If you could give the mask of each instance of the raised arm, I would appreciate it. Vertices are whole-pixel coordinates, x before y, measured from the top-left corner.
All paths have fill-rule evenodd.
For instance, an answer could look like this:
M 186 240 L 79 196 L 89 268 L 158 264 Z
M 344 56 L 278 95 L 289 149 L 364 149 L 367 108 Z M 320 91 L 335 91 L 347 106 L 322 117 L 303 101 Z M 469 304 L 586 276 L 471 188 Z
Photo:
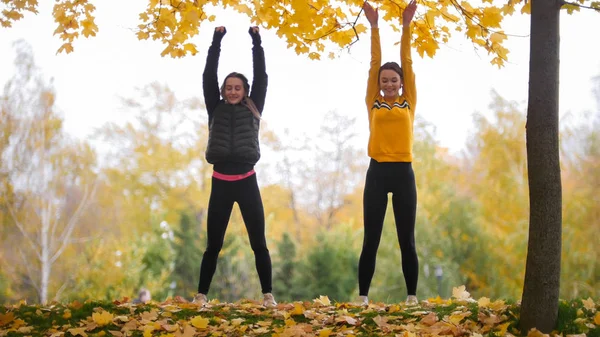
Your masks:
M 249 32 L 252 39 L 253 49 L 252 47 L 253 63 L 253 80 L 251 88 L 250 97 L 255 104 L 259 112 L 262 113 L 264 107 L 268 83 L 268 76 L 266 72 L 266 67 L 264 51 L 261 45 L 261 38 L 259 32 L 259 27 L 250 27 Z
M 416 0 L 412 0 L 405 9 L 402 15 L 403 24 L 401 42 L 401 66 L 403 70 L 403 94 L 409 104 L 411 113 L 414 115 L 416 110 L 417 100 L 417 96 L 415 76 L 412 65 L 411 50 L 411 34 L 410 25 L 416 9 Z
M 371 27 L 371 59 L 367 85 L 366 104 L 369 115 L 376 99 L 379 94 L 379 85 L 378 80 L 379 74 L 379 70 L 381 66 L 381 49 L 378 25 L 378 13 L 368 2 L 364 2 L 363 9 Z
M 220 49 L 221 41 L 226 32 L 225 27 L 217 27 L 214 32 L 211 46 L 209 48 L 205 68 L 203 74 L 203 91 L 206 107 L 209 117 L 209 119 L 212 118 L 212 114 L 220 100 L 220 92 L 218 82 L 218 65 L 220 54 Z

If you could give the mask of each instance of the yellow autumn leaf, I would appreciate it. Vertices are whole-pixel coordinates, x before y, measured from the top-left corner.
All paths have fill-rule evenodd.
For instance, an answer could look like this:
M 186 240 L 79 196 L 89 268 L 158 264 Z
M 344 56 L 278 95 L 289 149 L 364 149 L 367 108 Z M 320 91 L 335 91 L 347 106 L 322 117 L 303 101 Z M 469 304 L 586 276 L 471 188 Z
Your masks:
M 568 14 L 572 14 L 575 12 L 579 12 L 580 10 L 580 6 L 572 4 L 565 4 L 560 8 L 562 9 L 566 9 Z
M 535 328 L 533 328 L 528 332 L 527 337 L 549 337 L 549 334 L 545 334 L 541 332 Z
M 184 45 L 184 50 L 187 52 L 191 53 L 192 55 L 196 55 L 198 51 L 197 50 L 195 45 L 191 43 L 187 43 L 185 44 Z
M 484 308 L 488 307 L 489 306 L 491 302 L 489 298 L 485 297 L 483 297 L 479 299 L 478 302 L 479 307 Z
M 71 334 L 73 336 L 79 336 L 86 337 L 88 336 L 85 331 L 85 328 L 72 328 L 67 330 L 67 332 Z
M 151 326 L 149 327 L 144 328 L 143 337 L 152 337 L 154 329 L 155 328 Z
M 597 309 L 596 308 L 594 301 L 590 296 L 588 299 L 582 300 L 582 305 L 583 303 L 584 308 L 593 312 Z
M 302 315 L 304 312 L 304 307 L 302 303 L 300 302 L 295 302 L 294 304 L 294 308 L 290 313 L 290 315 Z
M 466 300 L 470 299 L 471 295 L 470 294 L 466 289 L 465 285 L 462 285 L 458 287 L 454 287 L 452 291 L 452 297 L 458 300 Z
M 500 8 L 494 7 L 487 7 L 483 9 L 483 13 L 480 22 L 483 25 L 487 28 L 499 28 L 501 24 L 503 17 Z
M 310 54 L 308 55 L 311 60 L 320 60 L 320 54 L 319 54 L 315 52 L 310 52 L 312 53 L 308 53 Z
M 391 314 L 392 313 L 400 311 L 401 309 L 399 305 L 390 305 L 388 312 L 389 313 Z
M 0 327 L 4 326 L 13 321 L 15 317 L 14 312 L 9 312 L 5 314 L 0 313 Z
M 190 325 L 186 325 L 183 329 L 183 333 L 179 333 L 178 332 L 177 337 L 192 337 L 196 336 L 197 332 L 194 328 L 194 327 Z
M 199 329 L 205 329 L 208 327 L 209 321 L 208 319 L 201 316 L 194 316 L 190 321 L 191 324 L 195 327 Z
M 25 334 L 30 334 L 33 329 L 34 328 L 30 326 L 26 326 L 24 327 L 19 327 L 17 330 L 18 333 Z
M 106 311 L 103 311 L 99 313 L 97 312 L 92 314 L 92 319 L 97 325 L 102 326 L 112 323 L 113 318 L 113 314 Z
M 331 304 L 331 303 L 330 299 L 326 296 L 321 295 L 319 298 L 313 300 L 315 304 L 325 306 L 330 306 Z
M 521 14 L 531 14 L 531 1 L 533 0 L 525 0 L 525 4 L 521 9 Z
M 490 35 L 490 38 L 489 38 L 492 43 L 500 43 L 506 39 L 507 37 L 507 35 L 505 33 L 501 32 L 495 32 Z
M 469 312 L 453 313 L 448 319 L 448 321 L 453 324 L 458 325 L 459 325 L 462 320 L 466 317 L 470 316 L 471 314 L 471 312 L 467 311 Z
M 509 325 L 510 325 L 510 322 L 506 322 L 506 323 L 496 326 L 497 331 L 496 331 L 493 333 L 497 336 L 505 336 Z
M 73 47 L 71 43 L 64 43 L 59 49 L 56 54 L 58 54 L 64 51 L 65 52 L 68 54 L 69 53 L 73 52 Z
M 232 319 L 231 322 L 233 326 L 240 326 L 244 321 L 244 319 L 242 318 L 234 318 L 236 319 Z
M 319 332 L 319 337 L 329 337 L 332 331 L 331 329 L 327 328 L 323 329 Z
M 594 323 L 598 326 L 600 326 L 600 312 L 596 313 L 596 314 L 594 318 Z

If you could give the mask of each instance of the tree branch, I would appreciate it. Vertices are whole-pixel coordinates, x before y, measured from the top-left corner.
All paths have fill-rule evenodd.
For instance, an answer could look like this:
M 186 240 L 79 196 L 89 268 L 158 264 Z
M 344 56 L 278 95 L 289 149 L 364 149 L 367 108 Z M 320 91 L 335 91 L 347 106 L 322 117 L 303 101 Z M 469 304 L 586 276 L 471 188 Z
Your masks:
M 576 6 L 582 8 L 594 10 L 598 12 L 600 12 L 600 8 L 592 7 L 593 6 L 588 6 L 563 0 L 562 2 L 561 0 L 561 6 L 564 5 L 569 5 Z
M 53 255 L 50 260 L 50 264 L 54 263 L 66 248 L 75 226 L 77 223 L 82 212 L 86 209 L 90 202 L 90 200 L 95 194 L 96 189 L 98 180 L 96 180 L 93 185 L 92 191 L 88 192 L 86 187 L 83 198 L 79 205 L 70 219 L 67 225 L 65 230 L 61 236 L 61 241 L 59 249 Z
M 38 295 L 41 300 L 41 290 L 38 284 L 34 278 L 33 279 L 33 275 L 37 274 L 31 269 L 31 264 L 24 255 L 22 250 L 19 247 L 19 252 L 27 271 L 27 276 L 36 290 Z M 41 261 L 41 256 L 40 259 Z
M 20 231 L 30 244 L 33 249 L 34 253 L 36 253 L 37 257 L 41 260 L 41 254 L 38 250 L 35 242 L 25 230 L 24 227 L 18 220 L 11 205 L 7 203 L 7 208 L 8 208 L 12 218 L 16 225 Z

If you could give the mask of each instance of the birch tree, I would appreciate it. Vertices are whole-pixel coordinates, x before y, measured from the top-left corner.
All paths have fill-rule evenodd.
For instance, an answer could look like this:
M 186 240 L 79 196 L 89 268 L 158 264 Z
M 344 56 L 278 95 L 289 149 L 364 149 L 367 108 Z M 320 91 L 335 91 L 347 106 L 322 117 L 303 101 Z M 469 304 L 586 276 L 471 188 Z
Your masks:
M 91 163 L 80 159 L 80 155 L 95 159 L 95 155 L 89 146 L 69 139 L 62 133 L 62 119 L 56 110 L 54 87 L 43 78 L 35 64 L 30 47 L 23 41 L 15 43 L 17 53 L 16 62 L 17 74 L 5 85 L 2 102 L 2 111 L 10 126 L 5 132 L 2 150 L 2 184 L 12 188 L 3 191 L 6 210 L 21 236 L 17 251 L 24 267 L 30 284 L 34 287 L 39 301 L 43 303 L 48 302 L 51 286 L 53 265 L 57 262 L 69 244 L 74 241 L 73 234 L 80 217 L 93 200 L 95 184 L 87 185 L 93 178 L 89 167 L 82 167 L 80 163 Z M 77 190 L 82 192 L 73 210 L 69 210 L 68 197 Z

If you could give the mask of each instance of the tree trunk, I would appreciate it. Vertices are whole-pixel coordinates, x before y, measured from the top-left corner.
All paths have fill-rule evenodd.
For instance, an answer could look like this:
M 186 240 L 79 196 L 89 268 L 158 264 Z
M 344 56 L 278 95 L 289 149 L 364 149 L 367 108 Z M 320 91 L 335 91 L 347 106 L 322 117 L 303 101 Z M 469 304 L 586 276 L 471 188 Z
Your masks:
M 529 78 L 529 95 L 526 131 L 530 210 L 529 240 L 522 302 L 520 328 L 525 335 L 533 327 L 545 333 L 551 332 L 556 327 L 558 312 L 558 302 L 560 279 L 562 216 L 561 175 L 560 177 L 558 112 L 559 92 L 559 20 L 560 2 L 556 0 L 534 0 L 531 5 L 530 67 Z
M 40 283 L 39 292 L 40 290 L 39 299 L 41 304 L 46 304 L 48 301 L 48 295 L 49 283 L 51 272 L 51 251 L 50 243 L 51 239 L 50 236 L 51 206 L 44 204 L 41 213 L 41 223 L 40 252 L 41 250 L 40 259 Z

